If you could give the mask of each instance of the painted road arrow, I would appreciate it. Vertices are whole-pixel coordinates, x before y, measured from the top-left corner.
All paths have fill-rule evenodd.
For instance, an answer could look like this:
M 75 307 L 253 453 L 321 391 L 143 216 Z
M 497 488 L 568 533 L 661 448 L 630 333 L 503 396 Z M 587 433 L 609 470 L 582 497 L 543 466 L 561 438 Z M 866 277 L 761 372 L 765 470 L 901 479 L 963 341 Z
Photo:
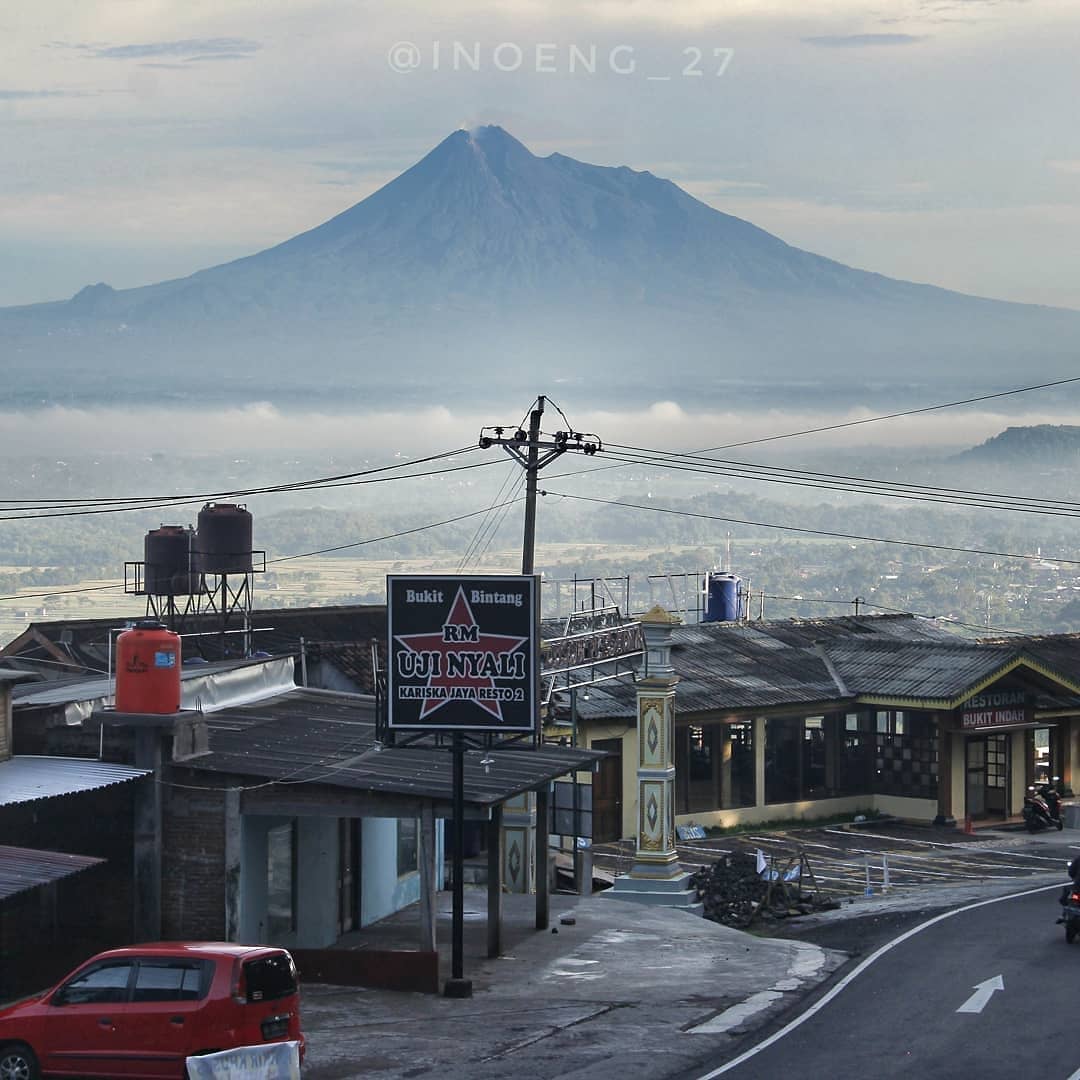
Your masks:
M 975 993 L 956 1010 L 957 1013 L 981 1013 L 995 991 L 1004 990 L 1003 976 L 999 975 L 974 986 Z

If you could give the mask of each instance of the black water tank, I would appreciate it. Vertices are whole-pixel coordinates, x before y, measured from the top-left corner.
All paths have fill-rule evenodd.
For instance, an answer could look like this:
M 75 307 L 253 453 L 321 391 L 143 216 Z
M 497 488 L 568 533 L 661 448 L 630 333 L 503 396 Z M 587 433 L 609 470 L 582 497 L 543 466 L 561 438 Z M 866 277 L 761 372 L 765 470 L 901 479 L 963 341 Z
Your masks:
M 252 569 L 252 518 L 250 513 L 241 505 L 222 503 L 209 503 L 199 512 L 196 535 L 196 553 L 195 568 L 203 574 L 233 574 L 250 573 Z
M 163 525 L 146 533 L 144 544 L 144 593 L 155 596 L 187 595 L 198 591 L 198 577 L 193 572 L 194 530 L 189 527 L 174 525 Z

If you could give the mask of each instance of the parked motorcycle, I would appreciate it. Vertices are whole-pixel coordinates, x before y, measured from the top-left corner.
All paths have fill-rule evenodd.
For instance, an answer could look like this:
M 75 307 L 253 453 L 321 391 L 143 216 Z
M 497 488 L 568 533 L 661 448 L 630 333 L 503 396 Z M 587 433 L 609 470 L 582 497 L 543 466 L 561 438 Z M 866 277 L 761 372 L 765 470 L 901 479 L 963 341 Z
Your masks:
M 1030 786 L 1025 796 L 1022 814 L 1027 830 L 1033 833 L 1045 828 L 1063 829 L 1064 825 L 1061 815 L 1060 796 L 1053 783 L 1045 783 L 1038 786 Z

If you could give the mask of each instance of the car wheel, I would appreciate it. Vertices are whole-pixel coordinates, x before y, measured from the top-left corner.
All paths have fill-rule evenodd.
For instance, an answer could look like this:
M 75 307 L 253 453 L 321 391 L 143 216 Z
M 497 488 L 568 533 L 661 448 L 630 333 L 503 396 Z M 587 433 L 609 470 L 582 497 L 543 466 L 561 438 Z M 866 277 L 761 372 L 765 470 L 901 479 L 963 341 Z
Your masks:
M 0 1050 L 0 1080 L 38 1080 L 40 1073 L 36 1057 L 31 1048 L 23 1044 L 11 1044 Z
M 1070 920 L 1066 923 L 1065 930 L 1066 943 L 1071 944 L 1075 941 L 1077 933 L 1077 928 L 1074 920 Z

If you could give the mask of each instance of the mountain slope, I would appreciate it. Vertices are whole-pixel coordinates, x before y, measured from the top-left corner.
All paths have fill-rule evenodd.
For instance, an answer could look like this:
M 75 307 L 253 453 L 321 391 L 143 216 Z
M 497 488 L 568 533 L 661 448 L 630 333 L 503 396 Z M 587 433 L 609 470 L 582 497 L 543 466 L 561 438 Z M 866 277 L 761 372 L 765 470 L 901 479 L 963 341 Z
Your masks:
M 558 376 L 630 380 L 736 378 L 767 373 L 788 378 L 840 378 L 875 371 L 899 380 L 943 371 L 1003 376 L 1024 352 L 1049 376 L 1070 363 L 1080 347 L 1080 313 L 983 300 L 861 271 L 793 247 L 747 222 L 716 211 L 651 173 L 589 165 L 558 154 L 539 159 L 499 127 L 452 133 L 421 161 L 369 197 L 318 227 L 262 252 L 176 280 L 126 291 L 91 285 L 68 301 L 0 311 L 0 346 L 34 370 L 84 364 L 107 378 L 137 355 L 158 358 L 148 375 L 165 379 L 175 363 L 254 382 L 269 375 L 281 381 L 301 362 L 307 375 L 359 386 L 383 378 L 389 361 L 397 375 L 513 378 L 515 368 L 543 365 Z

